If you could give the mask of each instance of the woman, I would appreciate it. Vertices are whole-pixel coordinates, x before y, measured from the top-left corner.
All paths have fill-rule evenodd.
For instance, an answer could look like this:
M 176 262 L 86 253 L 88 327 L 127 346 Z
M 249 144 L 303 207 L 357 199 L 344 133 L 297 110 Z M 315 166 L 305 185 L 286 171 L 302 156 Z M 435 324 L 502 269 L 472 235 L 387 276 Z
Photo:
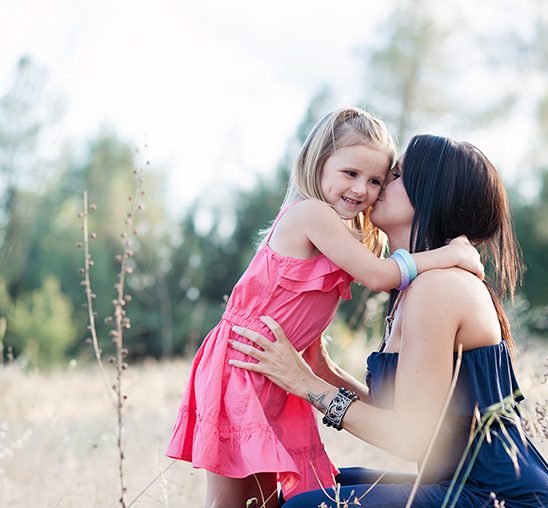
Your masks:
M 522 399 L 512 368 L 511 357 L 513 346 L 508 323 L 498 298 L 513 292 L 522 267 L 513 234 L 505 191 L 499 175 L 483 154 L 472 145 L 434 136 L 414 136 L 372 212 L 371 220 L 387 234 L 392 252 L 400 247 L 416 252 L 442 246 L 448 238 L 465 235 L 492 260 L 494 288 L 461 269 L 434 270 L 421 274 L 408 288 L 397 295 L 388 317 L 384 348 L 370 356 L 365 386 L 332 363 L 319 339 L 300 357 L 290 344 L 279 326 L 267 316 L 263 320 L 273 331 L 277 341 L 271 342 L 253 331 L 240 328 L 235 330 L 251 342 L 233 342 L 231 346 L 255 359 L 249 362 L 230 360 L 234 366 L 262 373 L 286 390 L 307 400 L 324 414 L 324 423 L 347 430 L 362 440 L 419 464 L 420 484 L 415 490 L 413 477 L 384 475 L 355 468 L 341 471 L 337 479 L 340 485 L 339 500 L 369 506 L 405 506 L 411 495 L 415 506 L 485 506 L 504 501 L 508 507 L 548 506 L 548 466 L 521 428 L 517 405 Z M 334 494 L 318 490 L 295 496 L 285 504 L 285 508 L 329 506 Z M 456 387 L 450 387 L 455 372 Z

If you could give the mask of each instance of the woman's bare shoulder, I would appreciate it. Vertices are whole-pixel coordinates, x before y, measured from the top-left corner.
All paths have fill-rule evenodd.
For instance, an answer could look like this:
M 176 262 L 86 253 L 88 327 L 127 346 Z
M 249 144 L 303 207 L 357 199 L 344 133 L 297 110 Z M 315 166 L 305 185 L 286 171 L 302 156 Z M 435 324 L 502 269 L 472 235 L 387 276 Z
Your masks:
M 483 285 L 479 278 L 473 274 L 467 271 L 457 267 L 451 268 L 427 270 L 417 276 L 411 285 L 418 288 L 443 289 L 451 290 L 455 288 L 459 289 L 465 287 L 472 287 L 477 285 L 481 286 Z
M 475 294 L 486 294 L 486 290 L 484 284 L 473 274 L 464 270 L 456 268 L 428 270 L 418 275 L 416 279 L 411 284 L 408 291 L 409 295 L 413 294 L 414 299 L 418 299 L 427 303 L 435 303 L 438 305 L 452 305 L 458 302 L 469 299 Z

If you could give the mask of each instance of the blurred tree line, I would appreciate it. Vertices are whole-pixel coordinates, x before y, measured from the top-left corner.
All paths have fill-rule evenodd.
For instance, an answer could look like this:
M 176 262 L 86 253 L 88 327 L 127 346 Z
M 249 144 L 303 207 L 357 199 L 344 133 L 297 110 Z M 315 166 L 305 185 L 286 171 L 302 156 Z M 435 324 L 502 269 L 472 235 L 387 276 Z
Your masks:
M 83 253 L 74 246 L 82 239 L 78 214 L 82 208 L 82 194 L 85 189 L 98 208 L 92 217 L 91 230 L 98 234 L 91 246 L 95 264 L 91 274 L 100 318 L 109 315 L 118 266 L 114 258 L 121 249 L 121 232 L 134 184 L 132 172 L 147 155 L 106 130 L 90 141 L 84 155 L 68 150 L 49 161 L 37 155 L 49 126 L 62 116 L 62 105 L 50 99 L 45 72 L 27 56 L 18 63 L 12 86 L 0 99 L 0 352 L 5 359 L 10 354 L 32 364 L 49 364 L 67 357 L 92 355 L 85 344 L 87 317 L 80 307 L 84 301 L 80 271 Z M 529 33 L 508 32 L 488 39 L 472 30 L 458 10 L 436 17 L 430 0 L 392 2 L 392 9 L 378 31 L 383 36 L 357 51 L 357 65 L 364 69 L 363 96 L 355 104 L 372 110 L 387 122 L 403 149 L 407 140 L 416 132 L 440 132 L 464 139 L 470 130 L 486 129 L 505 118 L 520 104 L 524 76 L 544 83 L 536 97 L 527 96 L 537 127 L 533 138 L 519 141 L 531 145 L 523 165 L 535 179 L 536 189 L 509 188 L 515 224 L 528 270 L 520 296 L 525 324 L 537 334 L 547 334 L 548 285 L 548 114 L 548 19 L 534 0 L 523 4 L 523 8 L 538 9 L 531 18 L 536 22 Z M 266 228 L 279 210 L 295 154 L 314 123 L 327 111 L 339 105 L 327 87 L 314 97 L 272 175 L 258 174 L 252 190 L 235 190 L 227 199 L 205 205 L 198 197 L 180 220 L 174 221 L 165 205 L 164 171 L 157 168 L 145 171 L 146 207 L 138 222 L 133 274 L 128 282 L 133 299 L 128 310 L 133 322 L 126 339 L 132 356 L 193 354 L 207 332 L 221 316 L 226 298 L 255 251 L 260 230 Z M 351 330 L 370 325 L 378 305 L 365 288 L 355 286 L 352 300 L 341 305 L 339 317 Z M 458 90 L 450 84 L 469 68 L 471 54 L 476 67 L 483 68 L 495 91 L 488 101 L 473 102 L 474 89 Z M 522 77 L 500 89 L 500 78 L 509 74 Z M 109 329 L 99 318 L 99 336 L 106 337 Z

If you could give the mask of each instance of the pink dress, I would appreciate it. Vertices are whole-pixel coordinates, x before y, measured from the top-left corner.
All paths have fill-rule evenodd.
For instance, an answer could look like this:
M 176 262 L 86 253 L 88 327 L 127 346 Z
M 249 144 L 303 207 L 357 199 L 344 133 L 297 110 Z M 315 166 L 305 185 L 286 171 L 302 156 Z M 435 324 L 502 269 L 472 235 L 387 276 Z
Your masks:
M 190 461 L 193 465 L 227 477 L 242 478 L 258 472 L 276 472 L 286 499 L 296 494 L 323 487 L 329 488 L 335 485 L 334 477 L 338 472 L 321 443 L 313 407 L 306 401 L 287 393 L 262 375 L 228 365 L 228 359 L 251 359 L 227 346 L 228 339 L 247 341 L 230 330 L 234 324 L 252 329 L 273 340 L 272 332 L 258 319 L 264 315 L 270 316 L 279 323 L 298 351 L 302 351 L 322 333 L 334 316 L 340 298 L 349 299 L 352 278 L 321 253 L 307 260 L 278 255 L 268 245 L 273 229 L 288 207 L 279 213 L 267 238 L 234 288 L 220 323 L 208 334 L 194 359 L 189 380 L 166 454 L 172 458 Z

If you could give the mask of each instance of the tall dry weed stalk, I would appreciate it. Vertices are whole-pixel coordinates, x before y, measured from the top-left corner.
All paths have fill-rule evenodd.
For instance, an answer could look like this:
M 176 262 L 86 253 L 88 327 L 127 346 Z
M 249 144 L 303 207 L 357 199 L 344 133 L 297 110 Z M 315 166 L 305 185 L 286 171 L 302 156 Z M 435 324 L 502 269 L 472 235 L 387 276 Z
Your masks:
M 520 452 L 518 447 L 511 437 L 507 430 L 506 425 L 513 425 L 518 429 L 522 443 L 527 444 L 520 417 L 515 410 L 516 400 L 520 395 L 519 390 L 498 402 L 488 407 L 482 416 L 477 405 L 472 419 L 469 439 L 454 473 L 441 508 L 454 508 L 473 466 L 478 453 L 484 441 L 491 442 L 492 438 L 501 440 L 505 451 L 512 461 L 517 473 L 519 472 L 518 456 Z M 406 508 L 411 508 L 420 484 L 424 470 L 445 417 L 457 383 L 462 360 L 462 345 L 459 344 L 455 366 L 449 391 L 417 476 L 406 504 Z M 335 508 L 348 508 L 352 506 L 362 506 L 361 500 L 381 481 L 384 472 L 359 498 L 353 490 L 347 499 L 341 498 L 340 489 L 342 485 L 338 484 L 333 488 L 334 494 L 330 495 L 321 485 L 318 477 L 318 482 L 326 497 L 335 504 Z M 496 508 L 505 508 L 505 501 L 497 499 L 496 493 L 492 492 L 490 500 Z M 546 413 L 536 405 L 537 420 L 542 420 Z M 332 508 L 323 501 L 318 508 Z M 468 463 L 464 469 L 467 459 Z
M 499 439 L 506 453 L 512 461 L 515 469 L 519 475 L 518 456 L 521 452 L 506 429 L 506 424 L 515 426 L 519 432 L 522 443 L 528 446 L 522 427 L 519 415 L 515 412 L 516 400 L 520 395 L 519 391 L 506 397 L 499 402 L 488 407 L 482 416 L 476 403 L 470 434 L 467 444 L 455 471 L 441 508 L 454 508 L 469 476 L 477 456 L 484 441 L 491 443 L 492 439 Z M 454 497 L 450 497 L 454 491 Z M 464 470 L 467 459 L 468 463 Z
M 439 417 L 433 434 L 419 470 L 405 508 L 411 508 L 414 499 L 418 490 L 418 488 L 428 461 L 432 452 L 434 444 L 439 434 L 443 422 L 448 410 L 457 383 L 462 361 L 463 346 L 460 342 L 458 345 L 457 357 L 450 387 L 441 413 Z
M 85 291 L 86 301 L 84 305 L 88 312 L 88 324 L 87 329 L 91 336 L 87 338 L 86 342 L 92 345 L 97 363 L 108 395 L 112 402 L 117 415 L 117 440 L 120 495 L 118 499 L 119 503 L 123 508 L 127 506 L 124 462 L 125 458 L 124 435 L 124 408 L 127 398 L 123 389 L 123 373 L 127 368 L 126 357 L 129 351 L 124 346 L 124 330 L 131 328 L 131 321 L 127 315 L 126 306 L 131 300 L 131 295 L 125 293 L 126 276 L 134 270 L 128 265 L 130 259 L 134 254 L 132 247 L 132 240 L 137 234 L 134 224 L 136 213 L 144 209 L 141 200 L 144 195 L 143 186 L 143 176 L 145 164 L 144 157 L 139 170 L 133 170 L 136 177 L 136 185 L 134 194 L 128 196 L 129 209 L 125 221 L 125 229 L 121 236 L 123 240 L 123 246 L 122 253 L 115 256 L 116 261 L 121 265 L 114 285 L 115 297 L 112 301 L 113 309 L 112 315 L 105 318 L 105 323 L 112 326 L 109 334 L 114 345 L 114 354 L 108 360 L 115 368 L 115 378 L 113 382 L 109 381 L 102 359 L 102 350 L 96 328 L 96 322 L 97 314 L 94 310 L 93 303 L 97 295 L 92 290 L 90 272 L 94 264 L 90 250 L 90 240 L 97 237 L 96 233 L 89 231 L 89 216 L 97 208 L 95 204 L 88 205 L 88 192 L 84 191 L 83 204 L 85 209 L 78 215 L 82 220 L 83 243 L 78 243 L 76 247 L 84 249 L 84 266 L 79 270 L 83 276 L 82 285 Z M 150 165 L 148 160 L 145 165 Z

